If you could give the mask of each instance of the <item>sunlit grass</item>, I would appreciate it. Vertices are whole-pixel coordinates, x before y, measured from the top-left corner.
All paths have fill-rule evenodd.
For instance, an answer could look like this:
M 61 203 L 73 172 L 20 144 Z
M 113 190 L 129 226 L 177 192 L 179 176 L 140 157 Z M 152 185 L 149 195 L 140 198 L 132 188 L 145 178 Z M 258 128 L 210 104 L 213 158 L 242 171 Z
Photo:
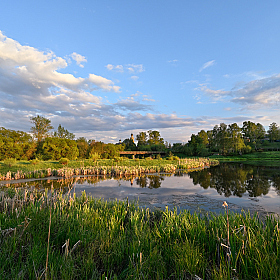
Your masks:
M 73 195 L 46 191 L 42 193 L 20 189 L 7 189 L 0 195 L 0 264 L 0 279 L 43 279 L 46 275 L 46 265 L 48 242 L 48 232 L 50 224 L 50 234 L 47 279 L 106 279 L 165 279 L 195 279 L 195 276 L 205 279 L 278 279 L 280 272 L 280 236 L 279 221 L 271 216 L 264 221 L 258 218 L 257 214 L 253 216 L 248 213 L 237 214 L 229 213 L 229 229 L 230 259 L 226 255 L 227 251 L 223 245 L 227 244 L 228 232 L 226 211 L 224 215 L 207 214 L 203 216 L 198 213 L 191 214 L 187 211 L 178 214 L 176 209 L 152 212 L 125 201 L 108 202 L 87 197 L 85 193 L 78 198 Z
M 43 178 L 51 176 L 68 177 L 75 175 L 134 175 L 159 172 L 172 173 L 178 168 L 183 169 L 187 169 L 202 168 L 218 164 L 218 161 L 204 158 L 192 159 L 170 160 L 134 159 L 136 160 L 130 159 L 116 158 L 118 159 L 97 160 L 99 161 L 86 160 L 69 161 L 67 165 L 63 165 L 61 161 L 43 161 L 33 160 L 29 162 L 27 161 L 22 161 L 10 160 L 8 162 L 0 162 L 0 180 L 39 178 Z
M 241 155 L 235 156 L 211 156 L 210 158 L 216 159 L 220 161 L 221 162 L 241 162 L 246 164 L 262 166 L 280 166 L 280 151 L 264 152 L 256 152 L 248 154 Z

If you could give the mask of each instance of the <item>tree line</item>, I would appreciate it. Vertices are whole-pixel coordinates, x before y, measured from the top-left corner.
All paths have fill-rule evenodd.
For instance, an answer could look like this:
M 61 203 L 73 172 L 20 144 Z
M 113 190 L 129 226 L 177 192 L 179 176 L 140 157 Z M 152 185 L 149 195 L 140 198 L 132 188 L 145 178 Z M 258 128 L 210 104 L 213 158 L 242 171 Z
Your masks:
M 272 142 L 280 140 L 280 130 L 277 124 L 274 122 L 270 125 L 267 133 L 261 124 L 248 121 L 243 122 L 242 128 L 235 123 L 228 125 L 222 123 L 213 127 L 213 129 L 208 131 L 202 130 L 196 134 L 192 134 L 190 139 L 186 144 L 180 143 L 175 143 L 171 145 L 162 138 L 159 131 L 153 130 L 140 132 L 136 136 L 137 144 L 135 143 L 133 135 L 125 140 L 115 144 L 99 142 L 92 139 L 88 140 L 84 137 L 80 137 L 75 140 L 75 135 L 67 130 L 60 123 L 56 131 L 50 132 L 55 128 L 51 125 L 51 121 L 43 116 L 38 115 L 30 118 L 32 125 L 30 133 L 0 128 L 0 160 L 11 158 L 22 160 L 38 159 L 43 160 L 58 160 L 62 158 L 68 158 L 70 161 L 78 158 L 84 159 L 89 158 L 95 160 L 101 158 L 114 158 L 119 156 L 120 151 L 163 151 L 167 154 L 179 154 L 183 156 L 207 156 L 216 153 L 224 155 L 231 155 L 251 152 L 256 149 L 259 144 L 268 141 Z
M 190 139 L 185 146 L 180 143 L 173 145 L 173 152 L 180 152 L 189 156 L 206 156 L 215 153 L 223 155 L 233 155 L 247 153 L 257 150 L 259 146 L 263 146 L 271 142 L 280 141 L 280 130 L 278 126 L 275 122 L 271 123 L 267 132 L 266 131 L 262 124 L 249 121 L 244 121 L 242 127 L 240 127 L 235 123 L 227 125 L 224 122 L 219 125 L 215 125 L 213 129 L 208 131 L 202 130 L 197 133 L 199 134 L 192 134 Z

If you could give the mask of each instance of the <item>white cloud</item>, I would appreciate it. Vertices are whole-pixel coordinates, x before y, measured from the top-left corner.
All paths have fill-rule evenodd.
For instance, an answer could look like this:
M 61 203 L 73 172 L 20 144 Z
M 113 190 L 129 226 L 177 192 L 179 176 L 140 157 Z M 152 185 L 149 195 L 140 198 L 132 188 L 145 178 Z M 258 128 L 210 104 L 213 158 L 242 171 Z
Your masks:
M 83 56 L 79 54 L 78 54 L 75 52 L 74 52 L 70 55 L 73 60 L 76 61 L 77 65 L 81 67 L 82 68 L 84 68 L 84 65 L 81 63 L 86 62 L 87 62 L 87 59 Z
M 239 104 L 245 109 L 251 109 L 268 108 L 279 107 L 280 101 L 280 74 L 258 79 L 246 83 L 244 82 L 238 84 L 231 90 L 226 91 L 224 90 L 214 90 L 205 85 L 200 85 L 199 89 L 215 100 L 225 101 L 229 102 L 233 102 Z
M 179 61 L 177 59 L 173 59 L 173 60 L 166 61 L 169 63 L 177 63 Z
M 146 71 L 145 70 L 142 64 L 137 64 L 139 65 L 134 64 L 118 65 L 107 64 L 105 67 L 110 71 L 122 72 L 127 71 L 130 73 L 140 73 L 144 71 Z
M 199 72 L 201 72 L 207 68 L 213 66 L 215 64 L 215 60 L 210 60 L 212 61 L 209 61 L 203 64 L 204 65 L 200 68 Z
M 131 76 L 131 79 L 135 81 L 136 81 L 140 78 L 137 76 Z

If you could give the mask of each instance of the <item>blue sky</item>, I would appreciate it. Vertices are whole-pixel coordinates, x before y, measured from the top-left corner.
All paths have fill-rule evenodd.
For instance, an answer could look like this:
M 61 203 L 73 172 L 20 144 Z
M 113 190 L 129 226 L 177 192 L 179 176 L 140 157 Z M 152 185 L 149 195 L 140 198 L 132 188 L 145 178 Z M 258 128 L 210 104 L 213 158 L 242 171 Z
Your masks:
M 0 8 L 0 126 L 10 129 L 29 131 L 31 126 L 30 117 L 39 114 L 49 118 L 56 129 L 59 123 L 78 137 L 82 136 L 99 141 L 115 143 L 141 131 L 158 130 L 166 142 L 187 142 L 192 133 L 196 133 L 202 129 L 208 130 L 222 122 L 229 124 L 236 122 L 241 126 L 243 121 L 259 122 L 267 128 L 272 121 L 280 124 L 279 108 L 280 94 L 280 30 L 280 1 L 204 1 L 59 1 L 1 0 Z

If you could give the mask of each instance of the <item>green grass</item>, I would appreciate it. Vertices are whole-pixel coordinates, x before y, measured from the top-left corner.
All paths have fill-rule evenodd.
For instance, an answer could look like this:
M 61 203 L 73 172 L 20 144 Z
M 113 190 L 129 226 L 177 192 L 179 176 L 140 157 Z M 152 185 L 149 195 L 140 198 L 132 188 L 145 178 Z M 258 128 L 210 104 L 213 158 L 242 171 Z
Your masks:
M 40 161 L 36 160 L 28 162 L 29 161 L 21 161 L 11 160 L 0 162 L 0 180 L 18 179 L 41 178 L 52 176 L 57 176 L 68 177 L 74 175 L 84 175 L 89 174 L 93 175 L 106 173 L 104 175 L 111 173 L 114 175 L 119 175 L 119 173 L 126 174 L 146 173 L 161 172 L 173 172 L 177 168 L 185 169 L 202 168 L 214 164 L 218 164 L 217 161 L 204 158 L 192 159 L 168 160 L 134 159 L 136 160 L 130 159 L 116 158 L 118 159 L 111 159 L 94 161 L 90 160 L 83 160 L 69 161 L 67 165 L 63 165 L 61 161 Z
M 44 279 L 77 279 L 195 279 L 195 275 L 204 279 L 279 279 L 280 271 L 280 237 L 279 220 L 269 216 L 263 223 L 256 215 L 252 217 L 247 213 L 229 215 L 229 237 L 231 252 L 229 264 L 226 254 L 226 249 L 220 244 L 226 244 L 227 234 L 227 214 L 216 216 L 211 214 L 204 216 L 187 212 L 177 214 L 177 209 L 152 212 L 147 209 L 139 209 L 137 205 L 126 202 L 108 202 L 87 197 L 85 193 L 80 197 L 64 196 L 60 193 L 41 193 L 7 188 L 0 198 L 0 264 L 0 279 Z M 48 248 L 49 248 L 47 270 L 45 272 Z
M 210 158 L 216 159 L 220 161 L 221 162 L 241 162 L 247 164 L 262 166 L 280 166 L 280 151 L 273 151 L 269 152 L 255 152 L 253 153 L 236 156 L 211 156 Z

